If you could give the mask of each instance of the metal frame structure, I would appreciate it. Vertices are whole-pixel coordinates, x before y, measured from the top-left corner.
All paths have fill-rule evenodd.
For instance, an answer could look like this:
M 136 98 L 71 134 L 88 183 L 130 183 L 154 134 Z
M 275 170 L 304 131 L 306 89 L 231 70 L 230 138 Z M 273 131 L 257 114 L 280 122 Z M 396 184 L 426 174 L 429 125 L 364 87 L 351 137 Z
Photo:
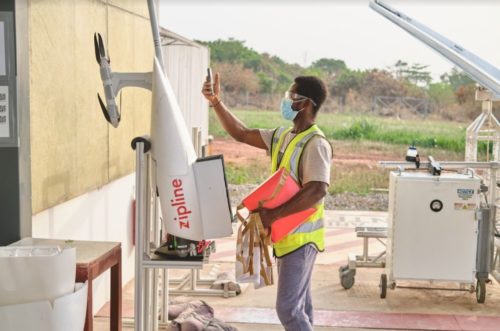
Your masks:
M 405 108 L 420 116 L 425 117 L 431 112 L 431 103 L 429 99 L 417 98 L 412 97 L 394 96 L 388 96 L 378 95 L 372 98 L 372 111 L 382 113 L 384 109 L 389 109 L 395 112 L 398 118 L 400 114 L 400 110 Z
M 150 143 L 148 139 L 143 137 L 134 138 L 132 145 L 136 152 L 136 205 L 135 216 L 136 222 L 135 243 L 136 247 L 135 256 L 135 262 L 134 327 L 136 331 L 157 330 L 160 322 L 165 325 L 168 321 L 168 269 L 201 269 L 204 261 L 183 261 L 165 260 L 154 254 L 154 250 L 160 245 L 160 224 L 157 212 L 158 208 L 156 194 L 156 179 L 152 170 L 153 164 L 149 151 Z M 159 302 L 159 286 L 160 272 L 161 270 L 162 286 L 161 290 L 162 298 Z M 160 307 L 160 318 L 156 315 Z
M 493 101 L 499 101 L 500 99 L 494 97 L 492 93 L 482 89 L 478 89 L 476 92 L 476 100 L 482 102 L 482 112 L 468 127 L 466 131 L 466 143 L 465 160 L 468 162 L 473 162 L 477 161 L 477 157 L 478 141 L 487 141 L 487 157 L 489 157 L 489 143 L 493 142 L 493 149 L 491 153 L 493 161 L 500 161 L 500 124 L 492 112 L 492 107 Z
M 500 281 L 500 236 L 496 235 L 494 241 L 496 249 L 496 251 L 493 262 L 491 274 L 494 276 L 497 281 Z
M 478 254 L 476 258 L 476 263 L 483 263 L 482 267 L 489 272 L 479 271 L 477 273 L 477 287 L 471 286 L 470 291 L 475 290 L 478 302 L 483 303 L 485 296 L 485 284 L 488 278 L 489 273 L 497 277 L 499 268 L 495 270 L 495 266 L 500 268 L 498 249 L 498 243 L 496 254 L 495 251 L 495 243 L 494 226 L 496 223 L 496 218 L 495 214 L 497 197 L 497 173 L 500 168 L 500 163 L 492 161 L 490 162 L 470 162 L 447 161 L 439 163 L 439 166 L 448 170 L 460 170 L 473 173 L 477 170 L 489 170 L 489 188 L 490 186 L 487 210 L 491 211 L 487 214 L 489 219 L 489 225 L 487 233 L 482 233 L 480 228 L 478 231 Z M 418 170 L 414 163 L 409 162 L 387 161 L 383 161 L 379 163 L 383 168 L 396 169 L 402 172 L 406 170 Z M 380 280 L 381 298 L 385 298 L 387 288 L 395 289 L 396 283 L 394 279 L 388 279 L 386 274 L 383 273 Z M 430 169 L 437 164 L 430 156 L 430 162 L 420 162 L 420 169 Z
M 132 142 L 132 147 L 136 152 L 136 201 L 135 218 L 136 222 L 135 241 L 135 262 L 134 327 L 136 331 L 157 330 L 160 325 L 164 326 L 168 324 L 168 309 L 169 293 L 179 295 L 183 294 L 196 295 L 205 295 L 229 297 L 235 297 L 237 292 L 228 290 L 227 286 L 223 289 L 199 289 L 196 285 L 208 285 L 214 282 L 216 278 L 209 278 L 205 279 L 200 277 L 199 271 L 208 260 L 202 261 L 192 261 L 166 260 L 153 252 L 161 245 L 161 221 L 158 215 L 158 207 L 156 191 L 155 165 L 151 157 L 150 151 L 151 143 L 148 137 L 136 137 Z M 173 279 L 169 282 L 168 269 L 190 269 L 190 273 L 181 279 Z M 179 283 L 178 287 L 172 290 L 168 289 L 170 283 Z M 190 290 L 182 288 L 190 282 Z
M 339 267 L 339 277 L 341 284 L 344 289 L 349 289 L 354 285 L 356 272 L 357 268 L 385 268 L 386 250 L 375 256 L 369 255 L 369 239 L 375 239 L 383 245 L 386 246 L 386 242 L 382 240 L 387 238 L 387 227 L 356 227 L 355 230 L 357 238 L 363 238 L 363 251 L 362 255 L 357 255 L 351 252 L 348 256 L 348 264 Z
M 481 86 L 476 93 L 476 100 L 482 102 L 482 114 L 467 128 L 466 145 L 466 162 L 462 163 L 462 166 L 472 165 L 473 168 L 486 170 L 482 177 L 490 184 L 491 203 L 493 207 L 490 217 L 493 224 L 493 231 L 498 235 L 500 220 L 496 219 L 496 208 L 500 207 L 500 202 L 495 199 L 498 188 L 497 183 L 499 179 L 497 175 L 498 163 L 500 159 L 500 125 L 492 112 L 492 101 L 500 101 L 500 70 L 483 59 L 417 21 L 396 10 L 379 0 L 371 0 L 368 6 L 425 44 L 464 71 L 467 75 Z M 479 141 L 487 141 L 488 150 L 487 157 L 489 157 L 489 143 L 493 141 L 493 149 L 491 153 L 495 162 L 483 164 L 477 162 L 477 149 Z M 496 263 L 493 274 L 500 282 L 500 263 Z M 500 245 L 497 246 L 496 256 L 499 256 Z

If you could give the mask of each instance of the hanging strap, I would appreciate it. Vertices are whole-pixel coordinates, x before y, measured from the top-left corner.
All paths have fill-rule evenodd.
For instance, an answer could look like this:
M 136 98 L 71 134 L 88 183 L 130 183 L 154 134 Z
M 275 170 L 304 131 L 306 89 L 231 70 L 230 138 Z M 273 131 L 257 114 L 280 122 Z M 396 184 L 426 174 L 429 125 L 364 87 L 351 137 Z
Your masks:
M 255 275 L 254 264 L 254 258 L 253 251 L 255 247 L 258 247 L 260 252 L 260 275 L 263 279 L 266 285 L 273 285 L 272 267 L 272 263 L 269 252 L 269 247 L 271 243 L 270 234 L 263 226 L 259 213 L 251 213 L 245 218 L 241 212 L 244 208 L 241 204 L 237 209 L 237 217 L 241 223 L 238 229 L 236 260 L 242 264 L 243 273 L 247 273 L 250 275 Z M 245 242 L 248 242 L 248 260 L 244 256 Z

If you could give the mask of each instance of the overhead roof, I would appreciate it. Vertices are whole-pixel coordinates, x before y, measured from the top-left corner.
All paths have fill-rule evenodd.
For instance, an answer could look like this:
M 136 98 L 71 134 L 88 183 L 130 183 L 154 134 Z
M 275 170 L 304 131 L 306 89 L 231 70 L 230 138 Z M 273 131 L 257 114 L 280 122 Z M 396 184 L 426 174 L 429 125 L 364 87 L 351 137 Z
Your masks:
M 169 30 L 163 27 L 160 27 L 160 36 L 162 39 L 162 46 L 175 45 L 183 45 L 201 48 L 207 48 L 207 47 L 201 44 L 195 42 L 189 39 Z

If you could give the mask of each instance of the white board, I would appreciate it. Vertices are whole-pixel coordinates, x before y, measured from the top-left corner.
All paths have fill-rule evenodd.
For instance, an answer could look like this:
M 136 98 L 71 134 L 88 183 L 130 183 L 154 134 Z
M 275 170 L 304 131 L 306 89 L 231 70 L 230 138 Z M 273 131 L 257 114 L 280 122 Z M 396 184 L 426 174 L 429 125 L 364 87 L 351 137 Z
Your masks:
M 10 138 L 9 117 L 9 106 L 8 102 L 9 96 L 8 86 L 0 86 L 0 138 Z

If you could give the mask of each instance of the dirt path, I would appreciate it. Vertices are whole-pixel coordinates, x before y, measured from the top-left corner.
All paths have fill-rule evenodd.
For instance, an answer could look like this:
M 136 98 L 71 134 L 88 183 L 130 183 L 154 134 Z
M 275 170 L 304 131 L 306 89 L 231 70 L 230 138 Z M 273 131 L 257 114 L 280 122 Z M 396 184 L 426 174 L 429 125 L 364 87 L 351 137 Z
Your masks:
M 236 165 L 245 165 L 251 163 L 250 161 L 256 161 L 269 162 L 269 158 L 266 154 L 266 151 L 241 143 L 231 139 L 215 139 L 212 143 L 212 154 L 223 154 L 226 162 L 232 163 Z
M 344 174 L 354 170 L 363 175 L 363 171 L 359 172 L 359 169 L 366 169 L 364 173 L 376 170 L 378 161 L 383 160 L 393 159 L 398 155 L 394 152 L 379 150 L 376 145 L 362 146 L 356 145 L 356 143 L 339 141 L 333 143 L 334 151 L 334 158 L 333 163 L 338 171 L 344 170 Z M 268 165 L 270 161 L 265 151 L 228 139 L 217 139 L 212 142 L 212 154 L 223 154 L 225 162 L 235 165 L 247 166 L 250 164 L 261 163 Z M 386 194 L 374 193 L 363 195 L 347 192 L 339 194 L 329 195 L 325 198 L 325 208 L 339 210 L 387 210 L 387 206 L 388 202 Z M 230 196 L 232 200 L 232 204 L 237 204 L 257 185 L 247 184 L 242 185 L 230 185 Z
M 212 154 L 223 154 L 225 161 L 230 162 L 236 165 L 240 165 L 247 164 L 251 161 L 256 161 L 269 162 L 269 158 L 264 150 L 259 149 L 242 143 L 237 142 L 231 139 L 214 139 L 212 143 Z M 363 151 L 362 155 L 359 153 L 353 153 L 349 151 L 352 149 L 352 143 L 349 144 L 343 143 L 334 144 L 334 156 L 333 163 L 339 165 L 365 165 L 370 168 L 377 166 L 378 161 L 385 159 L 389 159 L 395 153 L 390 153 L 390 155 L 381 151 L 377 151 L 371 152 L 367 151 Z

